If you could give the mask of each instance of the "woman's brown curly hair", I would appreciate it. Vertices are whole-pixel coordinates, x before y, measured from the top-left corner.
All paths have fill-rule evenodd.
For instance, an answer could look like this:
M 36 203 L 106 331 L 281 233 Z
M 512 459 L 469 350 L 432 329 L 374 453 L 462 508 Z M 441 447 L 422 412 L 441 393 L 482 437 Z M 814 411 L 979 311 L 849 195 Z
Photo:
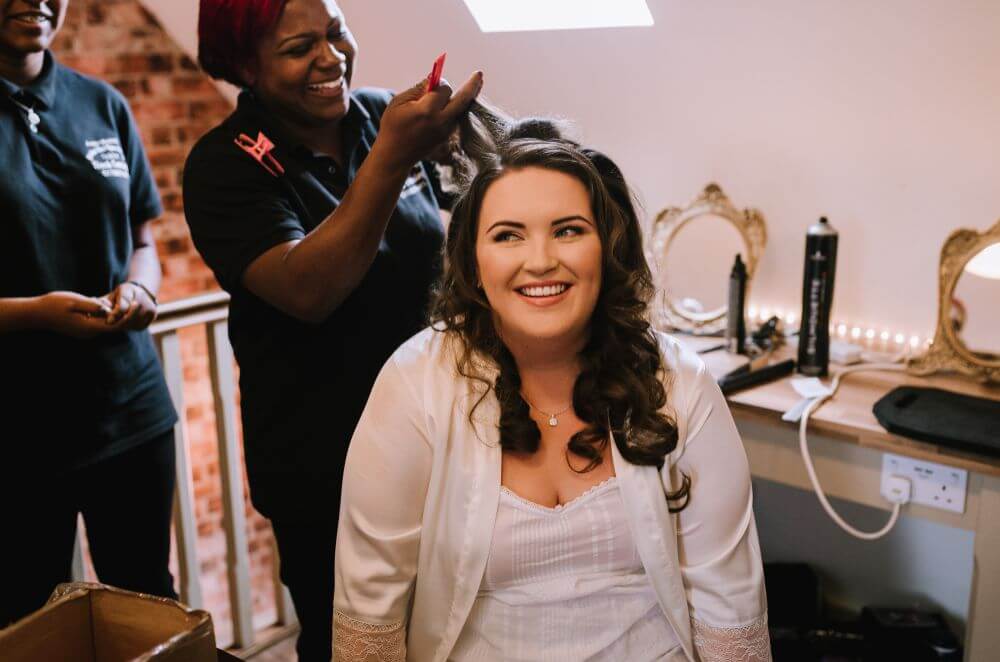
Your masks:
M 583 472 L 600 465 L 610 431 L 622 457 L 632 464 L 661 467 L 679 439 L 676 422 L 662 411 L 668 400 L 664 386 L 665 366 L 646 314 L 653 291 L 652 277 L 642 249 L 642 233 L 628 187 L 618 167 L 606 156 L 567 140 L 556 122 L 537 118 L 515 121 L 478 102 L 461 125 L 463 187 L 454 205 L 446 245 L 445 271 L 432 312 L 434 327 L 458 338 L 462 349 L 458 362 L 459 373 L 493 388 L 500 407 L 500 446 L 507 451 L 530 454 L 538 450 L 541 433 L 521 393 L 521 381 L 513 356 L 498 335 L 492 307 L 477 283 L 476 242 L 480 209 L 487 189 L 505 173 L 533 166 L 562 172 L 580 181 L 588 190 L 602 248 L 602 283 L 590 324 L 590 336 L 580 355 L 582 369 L 573 388 L 572 408 L 586 427 L 571 438 L 567 450 L 589 461 Z M 475 357 L 484 358 L 500 370 L 493 384 L 476 367 Z M 690 480 L 685 475 L 682 486 L 666 498 L 685 507 L 689 496 Z

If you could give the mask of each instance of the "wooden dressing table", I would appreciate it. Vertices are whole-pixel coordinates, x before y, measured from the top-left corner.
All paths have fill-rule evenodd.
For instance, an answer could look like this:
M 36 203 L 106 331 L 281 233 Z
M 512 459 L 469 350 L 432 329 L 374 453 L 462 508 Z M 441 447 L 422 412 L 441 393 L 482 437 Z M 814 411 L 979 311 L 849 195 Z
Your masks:
M 891 505 L 879 494 L 883 452 L 923 459 L 969 471 L 965 512 L 960 514 L 914 504 L 905 504 L 900 514 L 974 532 L 973 582 L 965 635 L 966 660 L 986 662 L 1000 659 L 1000 458 L 962 452 L 894 435 L 880 426 L 871 411 L 875 402 L 893 388 L 905 384 L 936 387 L 1000 401 L 1000 388 L 950 376 L 917 377 L 900 372 L 867 372 L 846 377 L 837 394 L 812 415 L 810 422 L 810 451 L 826 495 L 889 511 Z M 781 421 L 781 415 L 800 400 L 787 377 L 730 395 L 728 399 L 747 452 L 753 476 L 814 493 L 799 450 L 798 424 Z M 716 378 L 746 361 L 720 350 L 701 355 Z M 719 339 L 676 335 L 677 340 L 697 351 L 720 343 Z M 775 361 L 792 356 L 793 352 L 787 349 L 775 356 Z

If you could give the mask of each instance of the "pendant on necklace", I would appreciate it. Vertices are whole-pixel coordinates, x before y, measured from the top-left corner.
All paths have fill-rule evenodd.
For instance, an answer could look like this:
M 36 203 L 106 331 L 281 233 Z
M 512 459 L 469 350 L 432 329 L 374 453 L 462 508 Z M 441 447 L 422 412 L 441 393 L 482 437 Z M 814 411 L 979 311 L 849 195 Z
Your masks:
M 549 426 L 554 427 L 558 426 L 558 420 L 556 416 L 552 414 L 548 421 Z
M 40 116 L 32 109 L 28 109 L 27 118 L 29 123 L 29 127 L 32 133 L 38 133 L 38 125 L 41 120 Z

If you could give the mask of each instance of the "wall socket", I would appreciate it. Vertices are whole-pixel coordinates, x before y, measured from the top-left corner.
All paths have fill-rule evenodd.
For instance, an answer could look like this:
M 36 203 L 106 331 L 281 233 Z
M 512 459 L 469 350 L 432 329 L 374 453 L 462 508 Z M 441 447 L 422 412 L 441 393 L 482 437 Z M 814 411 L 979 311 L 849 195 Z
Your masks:
M 967 489 L 968 471 L 923 460 L 890 454 L 883 454 L 881 489 L 883 496 L 888 494 L 887 478 L 892 474 L 909 479 L 911 483 L 911 502 L 964 514 Z

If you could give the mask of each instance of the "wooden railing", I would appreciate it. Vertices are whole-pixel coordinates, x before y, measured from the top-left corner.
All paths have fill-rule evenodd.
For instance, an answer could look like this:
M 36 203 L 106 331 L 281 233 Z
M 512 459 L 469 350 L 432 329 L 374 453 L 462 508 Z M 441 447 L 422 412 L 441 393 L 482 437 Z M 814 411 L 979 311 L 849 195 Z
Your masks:
M 268 628 L 263 635 L 255 631 L 253 620 L 246 510 L 243 494 L 243 473 L 238 435 L 233 353 L 228 338 L 228 294 L 216 292 L 161 304 L 157 319 L 150 328 L 158 349 L 167 385 L 175 408 L 180 418 L 174 429 L 176 452 L 176 489 L 174 503 L 174 525 L 179 575 L 179 591 L 181 602 L 196 608 L 204 608 L 204 603 L 199 568 L 192 468 L 185 422 L 184 369 L 178 332 L 182 329 L 203 326 L 207 335 L 209 368 L 216 425 L 227 558 L 228 588 L 234 648 L 238 654 L 248 655 L 292 634 L 297 628 L 296 617 L 288 591 L 279 581 L 276 549 L 274 556 L 273 586 L 277 617 L 275 625 Z M 74 576 L 83 577 L 83 567 L 79 553 L 74 563 Z

